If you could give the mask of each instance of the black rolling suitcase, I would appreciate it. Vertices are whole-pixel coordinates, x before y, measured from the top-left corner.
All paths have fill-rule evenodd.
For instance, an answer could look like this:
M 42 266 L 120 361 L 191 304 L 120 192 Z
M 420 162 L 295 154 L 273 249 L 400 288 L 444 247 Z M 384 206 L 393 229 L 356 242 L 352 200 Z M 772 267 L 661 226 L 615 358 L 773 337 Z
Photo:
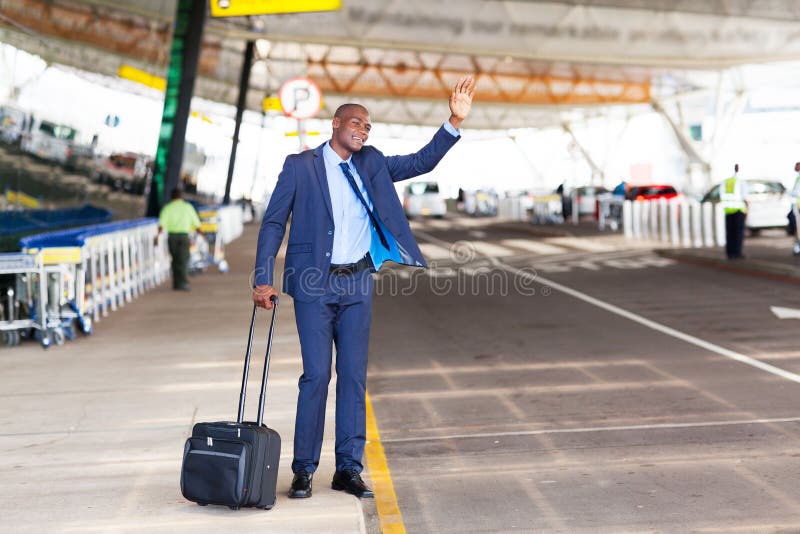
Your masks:
M 260 394 L 257 422 L 243 422 L 246 391 L 257 308 L 253 309 L 246 354 L 237 422 L 196 423 L 192 435 L 185 443 L 181 477 L 181 491 L 185 498 L 201 505 L 214 504 L 229 506 L 232 510 L 242 507 L 272 508 L 276 501 L 276 488 L 281 442 L 279 434 L 263 424 L 266 386 L 277 304 L 277 299 L 273 297 L 273 312 L 271 320 Z

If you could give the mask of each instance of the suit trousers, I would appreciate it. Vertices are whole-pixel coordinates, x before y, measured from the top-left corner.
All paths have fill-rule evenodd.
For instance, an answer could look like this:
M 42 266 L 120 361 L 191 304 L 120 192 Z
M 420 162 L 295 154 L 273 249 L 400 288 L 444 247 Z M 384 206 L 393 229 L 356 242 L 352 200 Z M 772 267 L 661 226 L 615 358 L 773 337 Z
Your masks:
M 367 360 L 374 282 L 369 269 L 348 275 L 329 274 L 324 290 L 318 299 L 311 302 L 294 301 L 295 317 L 301 346 L 303 373 L 299 380 L 299 390 L 294 438 L 294 458 L 291 469 L 296 473 L 302 470 L 312 473 L 318 468 L 323 438 L 328 387 L 331 378 L 332 346 L 336 347 L 336 376 L 335 445 L 336 470 L 353 469 L 360 473 L 363 468 L 362 459 L 366 438 L 366 407 L 365 403 Z
M 733 259 L 742 258 L 742 253 L 745 227 L 746 213 L 739 211 L 725 215 L 726 235 L 726 254 L 729 259 Z

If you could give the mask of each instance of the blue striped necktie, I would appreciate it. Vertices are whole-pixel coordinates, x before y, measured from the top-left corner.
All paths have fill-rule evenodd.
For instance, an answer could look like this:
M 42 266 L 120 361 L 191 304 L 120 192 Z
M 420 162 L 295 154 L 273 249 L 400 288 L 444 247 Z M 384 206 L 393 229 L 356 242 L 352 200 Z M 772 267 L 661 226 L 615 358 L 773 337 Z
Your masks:
M 362 194 L 355 181 L 355 179 L 347 163 L 343 161 L 339 164 L 348 182 L 369 216 L 370 220 L 378 235 L 382 244 L 387 250 L 390 248 L 376 216 L 367 203 Z

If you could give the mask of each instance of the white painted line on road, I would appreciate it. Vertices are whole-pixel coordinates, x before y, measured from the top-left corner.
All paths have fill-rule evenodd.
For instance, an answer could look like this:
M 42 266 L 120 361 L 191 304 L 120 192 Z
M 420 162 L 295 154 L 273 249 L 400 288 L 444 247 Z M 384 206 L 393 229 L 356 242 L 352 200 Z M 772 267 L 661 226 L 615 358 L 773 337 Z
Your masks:
M 479 253 L 490 257 L 507 256 L 513 255 L 513 251 L 505 247 L 481 241 L 467 241 L 467 243 Z
M 737 352 L 725 348 L 661 324 L 619 307 L 590 296 L 584 293 L 540 276 L 534 276 L 527 272 L 506 265 L 498 261 L 493 261 L 499 268 L 520 276 L 526 277 L 530 280 L 546 285 L 556 290 L 647 327 L 704 349 L 724 356 L 794 382 L 800 383 L 800 375 L 785 370 Z
M 539 241 L 524 239 L 506 239 L 501 241 L 500 240 L 501 245 L 520 249 L 539 254 L 546 255 L 563 254 L 568 252 L 567 249 Z
M 609 252 L 616 249 L 612 246 L 583 238 L 569 237 L 559 237 L 557 238 L 547 238 L 545 241 L 549 243 L 592 252 Z
M 627 425 L 600 427 L 566 428 L 544 429 L 524 431 L 496 432 L 461 434 L 454 434 L 438 436 L 424 436 L 382 439 L 382 443 L 393 443 L 435 441 L 457 439 L 515 437 L 542 435 L 630 431 L 653 430 L 664 430 L 694 428 L 702 428 L 718 426 L 762 425 L 767 424 L 800 422 L 800 416 L 790 418 L 771 418 L 744 420 L 683 423 L 671 423 L 640 425 Z
M 500 372 L 504 373 L 535 370 L 570 369 L 583 372 L 586 368 L 605 367 L 617 367 L 626 366 L 644 368 L 646 362 L 640 359 L 621 359 L 612 361 L 594 360 L 563 360 L 552 362 L 531 362 L 521 363 L 491 362 L 490 366 L 484 365 L 463 365 L 445 366 L 432 359 L 433 368 L 410 368 L 392 369 L 371 371 L 370 376 L 383 378 L 398 377 L 417 377 L 444 374 L 464 374 Z
M 770 309 L 774 315 L 780 319 L 800 319 L 800 309 L 772 306 Z
M 419 246 L 421 251 L 426 259 L 431 260 L 446 259 L 450 259 L 450 251 L 445 247 L 430 243 L 420 243 Z
M 584 293 L 543 277 L 510 266 L 492 257 L 488 259 L 497 267 L 511 273 L 546 286 L 605 310 L 657 331 L 707 350 L 794 382 L 800 384 L 800 375 L 794 373 L 720 346 L 661 324 L 609 303 L 603 301 Z M 420 232 L 421 236 L 425 238 L 433 237 Z M 438 239 L 432 238 L 441 243 L 447 243 Z
M 641 389 L 672 388 L 685 387 L 684 382 L 679 380 L 644 381 L 626 382 L 580 383 L 557 385 L 531 385 L 490 388 L 467 388 L 456 390 L 449 390 L 441 389 L 426 391 L 401 391 L 372 394 L 371 398 L 381 400 L 396 398 L 403 399 L 456 399 L 527 393 L 545 395 L 557 395 L 569 393 L 579 393 Z

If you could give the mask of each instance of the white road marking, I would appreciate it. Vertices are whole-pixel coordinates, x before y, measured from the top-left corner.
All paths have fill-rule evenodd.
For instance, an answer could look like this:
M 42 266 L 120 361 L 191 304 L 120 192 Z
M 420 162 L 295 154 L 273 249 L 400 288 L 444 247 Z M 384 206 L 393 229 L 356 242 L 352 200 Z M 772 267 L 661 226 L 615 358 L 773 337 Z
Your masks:
M 764 424 L 789 423 L 800 422 L 800 417 L 792 417 L 790 418 L 775 418 L 744 420 L 699 422 L 689 423 L 670 423 L 642 425 L 628 425 L 600 427 L 567 428 L 544 429 L 524 431 L 495 432 L 445 435 L 441 436 L 425 436 L 382 439 L 382 443 L 392 443 L 434 441 L 456 439 L 487 438 L 528 436 L 554 434 L 609 432 L 669 429 L 701 428 L 718 426 L 760 425 Z
M 507 239 L 499 241 L 501 245 L 524 250 L 535 253 L 545 255 L 563 254 L 568 252 L 567 249 L 536 240 L 522 239 Z
M 513 251 L 505 247 L 504 247 L 490 243 L 479 241 L 468 241 L 467 243 L 479 253 L 491 257 L 508 256 L 513 255 Z
M 432 260 L 443 259 L 450 259 L 450 251 L 445 247 L 440 246 L 436 244 L 428 243 L 420 243 L 419 246 L 421 251 L 426 259 Z
M 800 319 L 800 309 L 789 308 L 773 306 L 769 309 L 780 319 Z
M 582 292 L 543 277 L 515 268 L 491 257 L 489 259 L 496 267 L 516 275 L 546 286 L 563 293 L 652 329 L 688 343 L 718 354 L 796 383 L 800 383 L 800 375 L 794 373 L 720 346 L 656 322 L 614 305 L 600 300 Z M 427 234 L 420 232 L 421 237 L 434 240 L 440 243 L 447 243 Z
M 545 242 L 591 252 L 609 252 L 616 249 L 612 246 L 583 238 L 569 237 L 560 237 L 556 238 L 549 238 L 545 239 Z
M 495 260 L 495 265 L 499 268 L 539 283 L 610 312 L 657 331 L 715 353 L 797 383 L 800 383 L 800 375 L 785 370 L 737 352 L 725 348 L 661 324 L 609 303 L 603 301 L 571 288 L 540 276 L 534 276 L 529 273 L 509 266 Z

